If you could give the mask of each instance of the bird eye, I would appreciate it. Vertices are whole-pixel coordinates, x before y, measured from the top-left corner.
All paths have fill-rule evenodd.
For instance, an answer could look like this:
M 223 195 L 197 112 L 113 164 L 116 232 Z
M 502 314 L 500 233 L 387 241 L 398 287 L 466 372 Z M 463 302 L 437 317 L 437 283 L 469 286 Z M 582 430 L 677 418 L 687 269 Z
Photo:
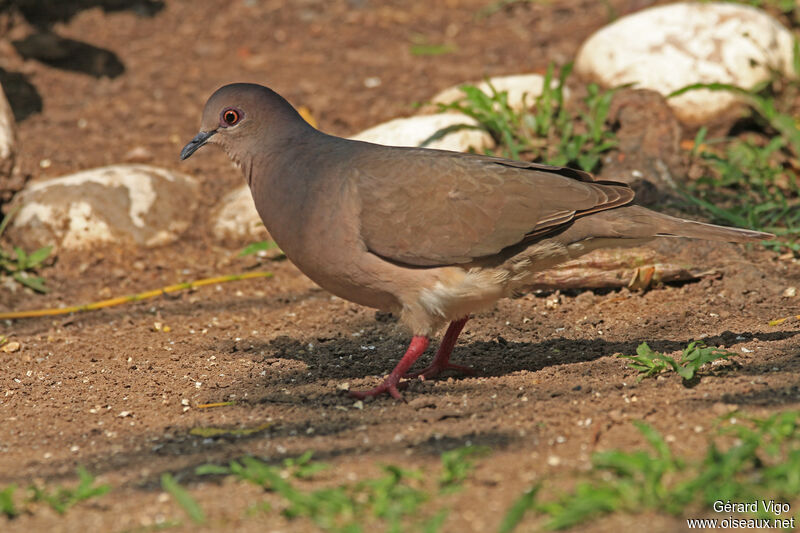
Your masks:
M 241 112 L 233 108 L 229 108 L 224 110 L 221 114 L 221 123 L 224 127 L 236 125 L 240 120 L 242 116 Z

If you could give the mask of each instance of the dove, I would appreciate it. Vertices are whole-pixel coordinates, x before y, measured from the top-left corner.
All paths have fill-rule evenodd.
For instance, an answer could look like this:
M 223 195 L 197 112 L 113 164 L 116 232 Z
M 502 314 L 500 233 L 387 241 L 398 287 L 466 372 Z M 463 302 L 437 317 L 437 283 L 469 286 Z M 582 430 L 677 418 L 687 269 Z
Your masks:
M 491 307 L 496 301 L 524 289 L 530 275 L 602 247 L 633 247 L 659 237 L 681 237 L 737 242 L 756 241 L 773 237 L 764 232 L 724 227 L 672 217 L 633 204 L 634 191 L 624 183 L 599 180 L 580 170 L 489 156 L 429 149 L 385 146 L 327 135 L 308 124 L 284 98 L 265 86 L 238 82 L 220 88 L 210 96 L 203 110 L 200 131 L 179 153 L 183 161 L 207 143 L 219 146 L 240 169 L 252 193 L 256 209 L 273 239 L 297 268 L 324 289 L 346 300 L 395 314 L 413 335 L 408 348 L 392 372 L 375 388 L 349 393 L 360 399 L 388 394 L 397 399 L 410 378 L 430 379 L 449 369 L 472 374 L 469 368 L 449 362 L 458 337 L 471 314 Z M 430 366 L 412 373 L 411 367 L 429 346 L 432 337 L 447 324 L 447 329 Z

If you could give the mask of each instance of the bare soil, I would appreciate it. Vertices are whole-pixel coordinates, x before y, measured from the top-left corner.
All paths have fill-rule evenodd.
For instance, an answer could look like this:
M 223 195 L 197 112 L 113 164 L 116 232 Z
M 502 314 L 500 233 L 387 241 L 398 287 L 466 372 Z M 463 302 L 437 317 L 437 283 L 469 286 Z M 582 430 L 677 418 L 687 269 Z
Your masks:
M 787 287 L 800 285 L 798 262 L 758 248 L 693 244 L 671 249 L 687 260 L 719 269 L 719 277 L 640 292 L 624 290 L 534 294 L 504 301 L 468 323 L 453 360 L 476 368 L 477 375 L 413 383 L 405 393 L 407 404 L 384 398 L 358 406 L 340 388 L 371 388 L 394 366 L 409 339 L 394 318 L 331 296 L 308 280 L 289 261 L 235 257 L 243 242 L 221 247 L 212 241 L 204 214 L 241 179 L 222 153 L 210 149 L 181 164 L 176 153 L 195 134 L 204 100 L 217 86 L 237 80 L 268 84 L 296 104 L 308 107 L 324 131 L 344 135 L 414 111 L 413 107 L 446 86 L 487 76 L 544 70 L 548 62 L 570 61 L 583 39 L 610 19 L 651 4 L 644 0 L 521 2 L 476 19 L 486 0 L 406 1 L 170 1 L 160 10 L 143 1 L 121 10 L 102 10 L 102 2 L 79 2 L 82 7 L 56 21 L 12 17 L 0 45 L 7 92 L 18 111 L 21 167 L 36 180 L 121 161 L 132 148 L 144 147 L 150 163 L 194 174 L 202 181 L 205 200 L 194 227 L 179 244 L 153 250 L 108 247 L 61 257 L 45 272 L 51 292 L 45 296 L 1 289 L 0 308 L 31 309 L 83 303 L 207 276 L 258 269 L 274 271 L 274 278 L 233 283 L 86 314 L 6 322 L 0 331 L 22 345 L 16 353 L 0 353 L 0 486 L 71 483 L 80 464 L 114 487 L 112 493 L 59 515 L 41 505 L 13 520 L 0 517 L 1 531 L 127 531 L 183 517 L 182 511 L 159 487 L 162 472 L 173 472 L 210 514 L 208 531 L 314 531 L 310 522 L 288 522 L 277 513 L 251 516 L 244 511 L 265 495 L 253 486 L 193 476 L 194 466 L 253 454 L 271 461 L 313 450 L 316 458 L 334 464 L 327 482 L 373 476 L 382 462 L 432 469 L 441 452 L 469 443 L 490 446 L 491 458 L 480 460 L 464 491 L 452 497 L 446 531 L 494 531 L 513 500 L 540 479 L 559 485 L 587 467 L 593 451 L 645 446 L 631 420 L 645 420 L 667 436 L 676 453 L 698 457 L 716 418 L 736 408 L 758 416 L 799 406 L 800 332 L 795 320 L 770 328 L 768 320 L 800 312 L 799 300 L 780 296 Z M 656 350 L 674 353 L 697 338 L 741 354 L 732 361 L 706 371 L 700 382 L 686 388 L 677 375 L 640 381 L 614 353 L 632 354 L 643 340 Z M 22 55 L 11 43 L 25 38 L 35 26 L 112 53 L 93 63 L 49 63 Z M 685 522 L 665 515 L 612 516 L 575 529 L 590 531 L 681 531 Z M 246 436 L 206 438 L 189 434 L 195 427 L 264 428 Z M 408 49 L 413 39 L 456 46 L 450 54 L 414 57 Z M 231 400 L 235 405 L 204 410 L 197 405 Z M 380 86 L 368 89 L 366 78 L 379 78 Z M 185 520 L 176 530 L 196 529 Z

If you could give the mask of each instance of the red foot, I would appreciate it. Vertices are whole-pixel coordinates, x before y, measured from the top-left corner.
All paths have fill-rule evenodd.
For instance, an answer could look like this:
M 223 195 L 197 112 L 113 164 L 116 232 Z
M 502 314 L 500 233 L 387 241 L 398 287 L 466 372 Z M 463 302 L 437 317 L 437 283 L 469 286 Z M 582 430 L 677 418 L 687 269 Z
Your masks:
M 434 363 L 420 371 L 406 373 L 403 377 L 411 379 L 418 378 L 421 380 L 426 380 L 437 376 L 443 372 L 448 370 L 452 370 L 469 375 L 475 375 L 475 370 L 469 367 L 446 362 L 438 364 Z
M 374 397 L 387 393 L 397 400 L 404 399 L 398 390 L 407 387 L 408 382 L 400 382 L 402 378 L 412 378 L 429 379 L 438 375 L 444 370 L 455 370 L 471 375 L 475 373 L 471 368 L 449 363 L 449 358 L 458 337 L 469 317 L 466 317 L 450 324 L 431 365 L 418 372 L 408 373 L 409 369 L 428 347 L 429 341 L 427 337 L 417 336 L 413 337 L 408 349 L 399 363 L 381 385 L 366 391 L 351 391 L 349 395 L 362 400 L 370 397 Z
M 399 383 L 399 377 L 396 379 L 391 379 L 391 374 L 382 384 L 372 389 L 364 391 L 350 391 L 349 395 L 352 397 L 363 400 L 369 397 L 375 397 L 385 393 L 387 393 L 397 400 L 404 400 L 399 391 L 400 388 L 406 388 L 408 384 L 407 382 Z
M 375 397 L 383 393 L 387 393 L 397 400 L 403 400 L 402 396 L 399 392 L 399 388 L 407 386 L 407 383 L 400 383 L 401 378 L 428 347 L 429 341 L 428 337 L 418 336 L 414 336 L 404 356 L 395 368 L 380 386 L 366 391 L 350 391 L 349 395 L 359 399 L 365 399 L 368 397 Z
M 403 377 L 410 378 L 419 378 L 423 380 L 432 378 L 438 375 L 445 370 L 454 370 L 462 372 L 469 375 L 473 375 L 475 371 L 468 367 L 453 364 L 448 361 L 458 338 L 469 317 L 452 322 L 449 326 L 431 365 L 420 371 L 407 373 Z

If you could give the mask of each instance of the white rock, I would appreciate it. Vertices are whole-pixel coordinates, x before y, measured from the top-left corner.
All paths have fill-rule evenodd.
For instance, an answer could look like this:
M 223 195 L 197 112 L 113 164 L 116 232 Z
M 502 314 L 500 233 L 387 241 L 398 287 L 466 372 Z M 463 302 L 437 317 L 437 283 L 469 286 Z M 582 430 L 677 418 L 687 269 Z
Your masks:
M 456 113 L 443 113 L 445 114 L 425 115 L 394 119 L 366 130 L 352 137 L 352 139 L 393 146 L 416 147 L 442 128 L 460 124 L 477 125 L 476 121 L 470 117 Z M 425 147 L 430 148 L 467 152 L 471 147 L 478 152 L 482 152 L 486 149 L 494 147 L 494 142 L 490 135 L 482 130 L 470 129 L 463 129 L 449 133 L 444 137 L 430 143 Z
M 718 82 L 749 88 L 769 78 L 772 69 L 792 76 L 793 37 L 791 33 L 772 17 L 760 10 L 747 6 L 719 2 L 715 3 L 676 3 L 647 9 L 622 18 L 598 31 L 583 43 L 576 59 L 576 71 L 606 87 L 634 83 L 636 87 L 655 90 L 664 95 L 691 84 Z M 695 90 L 669 100 L 678 118 L 687 124 L 698 125 L 717 116 L 737 102 L 740 97 L 721 91 Z
M 1 86 L 0 87 L 0 202 L 9 200 L 24 184 L 24 180 L 19 179 L 19 176 L 13 177 L 12 173 L 15 163 L 17 146 L 16 137 L 16 125 L 13 113 Z
M 544 84 L 544 77 L 538 74 L 520 74 L 494 77 L 480 82 L 469 82 L 468 85 L 472 85 L 491 97 L 492 93 L 490 83 L 498 93 L 507 92 L 508 103 L 511 108 L 518 111 L 533 106 L 537 97 L 541 95 Z M 465 96 L 461 88 L 464 83 L 444 90 L 435 95 L 430 101 L 434 104 L 441 104 L 445 105 L 456 102 Z M 551 83 L 551 87 L 556 87 L 558 83 L 557 79 Z
M 29 184 L 14 200 L 13 204 L 21 206 L 9 228 L 12 240 L 30 247 L 42 246 L 52 244 L 63 249 L 78 249 L 105 242 L 126 242 L 147 246 L 155 246 L 173 242 L 190 226 L 198 200 L 199 189 L 195 179 L 187 175 L 147 165 L 114 165 L 84 171 L 62 177 Z
M 224 196 L 219 202 L 212 215 L 213 224 L 212 233 L 218 240 L 268 240 L 269 236 L 256 210 L 250 189 L 245 183 Z
M 8 166 L 8 173 L 13 165 L 13 160 L 16 150 L 16 127 L 13 113 L 4 92 L 0 85 L 0 167 L 5 171 Z M 10 164 L 5 163 L 10 160 Z

